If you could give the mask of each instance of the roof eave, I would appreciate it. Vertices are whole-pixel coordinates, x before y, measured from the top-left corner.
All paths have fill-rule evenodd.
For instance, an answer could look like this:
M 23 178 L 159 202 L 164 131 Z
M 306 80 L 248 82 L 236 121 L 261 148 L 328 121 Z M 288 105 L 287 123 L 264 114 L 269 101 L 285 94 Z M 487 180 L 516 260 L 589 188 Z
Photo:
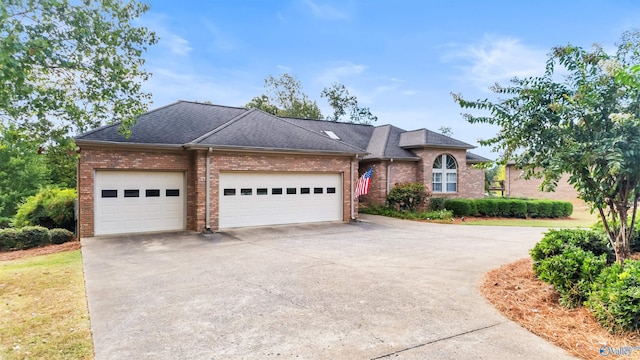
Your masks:
M 148 143 L 124 142 L 105 141 L 95 140 L 75 139 L 75 144 L 80 147 L 85 146 L 98 146 L 121 147 L 153 149 L 181 149 L 185 147 L 181 144 L 170 144 Z
M 227 151 L 250 152 L 260 152 L 281 153 L 294 154 L 317 155 L 341 155 L 345 156 L 366 155 L 366 152 L 348 151 L 315 150 L 295 149 L 274 148 L 266 147 L 235 146 L 229 145 L 211 145 L 190 143 L 183 146 L 187 149 L 207 149 Z
M 391 161 L 389 160 L 398 161 L 407 161 L 416 162 L 421 160 L 421 158 L 419 157 L 375 157 L 377 156 L 370 157 L 364 156 L 366 157 L 361 158 L 361 160 L 370 161 L 370 160 L 381 161 Z
M 450 145 L 446 145 L 428 144 L 426 145 L 423 144 L 419 145 L 410 145 L 400 146 L 401 148 L 406 149 L 427 148 L 438 148 L 459 149 L 463 149 L 467 150 L 476 148 L 476 146 L 468 145 L 462 146 Z

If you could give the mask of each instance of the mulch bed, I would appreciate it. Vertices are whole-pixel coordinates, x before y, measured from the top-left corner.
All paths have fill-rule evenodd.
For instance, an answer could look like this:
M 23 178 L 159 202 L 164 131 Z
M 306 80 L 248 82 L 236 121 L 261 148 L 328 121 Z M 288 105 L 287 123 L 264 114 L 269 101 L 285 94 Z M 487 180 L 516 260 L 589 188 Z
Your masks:
M 619 335 L 613 335 L 599 325 L 586 308 L 567 309 L 558 304 L 559 296 L 552 286 L 546 284 L 536 278 L 532 268 L 532 260 L 528 258 L 504 265 L 485 274 L 480 290 L 484 297 L 504 315 L 530 331 L 564 349 L 571 354 L 582 359 L 602 359 L 600 352 L 601 347 L 606 346 L 613 348 L 640 346 L 640 332 L 627 333 Z M 640 348 L 623 357 L 628 358 L 640 359 Z
M 57 245 L 51 245 L 24 250 L 21 250 L 5 252 L 0 252 L 0 261 L 5 261 L 10 260 L 41 255 L 45 255 L 65 251 L 70 251 L 80 249 L 81 245 L 80 241 L 76 240 Z

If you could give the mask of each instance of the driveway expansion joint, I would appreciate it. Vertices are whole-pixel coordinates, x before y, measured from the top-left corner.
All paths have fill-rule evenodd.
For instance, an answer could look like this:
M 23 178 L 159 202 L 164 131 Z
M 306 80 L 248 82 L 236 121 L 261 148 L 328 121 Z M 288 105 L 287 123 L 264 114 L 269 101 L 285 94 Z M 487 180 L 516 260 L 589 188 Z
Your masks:
M 390 353 L 373 358 L 369 360 L 377 360 L 387 358 L 400 353 L 418 348 L 435 343 L 455 338 L 461 336 L 480 331 L 495 327 L 509 322 L 507 321 L 504 321 L 496 323 L 490 325 L 474 329 L 460 333 L 430 341 L 412 346 Z

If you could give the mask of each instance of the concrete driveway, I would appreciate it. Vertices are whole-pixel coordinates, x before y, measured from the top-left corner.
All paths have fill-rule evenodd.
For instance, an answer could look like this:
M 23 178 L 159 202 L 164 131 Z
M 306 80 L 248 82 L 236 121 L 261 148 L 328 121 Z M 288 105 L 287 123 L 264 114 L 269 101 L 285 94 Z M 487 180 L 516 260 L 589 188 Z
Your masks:
M 527 252 L 541 237 L 542 229 L 439 225 L 362 215 L 359 223 L 331 223 L 232 230 L 210 237 L 189 233 L 82 239 L 82 250 L 96 359 L 252 359 L 256 358 L 315 359 L 571 359 L 563 350 L 546 342 L 503 317 L 480 296 L 478 289 L 483 273 L 504 263 L 528 256 Z

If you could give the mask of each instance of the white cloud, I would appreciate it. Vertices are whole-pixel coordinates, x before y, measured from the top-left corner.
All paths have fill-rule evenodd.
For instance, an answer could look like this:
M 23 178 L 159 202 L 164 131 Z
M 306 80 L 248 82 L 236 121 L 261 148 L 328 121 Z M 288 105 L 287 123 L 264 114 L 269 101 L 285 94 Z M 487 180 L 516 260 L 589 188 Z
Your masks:
M 293 70 L 294 69 L 288 66 L 277 64 L 276 67 L 281 71 L 285 73 L 291 73 Z
M 229 35 L 222 31 L 212 22 L 208 20 L 204 20 L 203 23 L 205 27 L 209 32 L 211 36 L 210 42 L 216 49 L 225 52 L 231 51 L 237 48 L 236 41 Z
M 322 19 L 331 20 L 342 20 L 350 18 L 346 11 L 338 9 L 337 8 L 327 4 L 321 4 L 316 1 L 308 0 L 303 0 L 303 3 L 310 9 L 314 16 Z
M 159 36 L 158 46 L 168 49 L 172 54 L 180 56 L 187 56 L 192 49 L 189 45 L 189 41 L 179 35 L 170 29 L 166 24 L 167 20 L 167 16 L 160 14 L 150 14 L 145 16 L 143 25 L 154 31 Z
M 484 90 L 497 82 L 504 82 L 516 77 L 524 77 L 540 75 L 544 72 L 548 51 L 523 44 L 520 40 L 512 37 L 498 37 L 485 35 L 481 41 L 475 44 L 459 45 L 451 45 L 449 51 L 441 58 L 445 62 L 454 62 L 459 61 L 463 64 L 459 65 L 460 73 L 458 78 L 465 81 L 470 81 L 476 86 Z
M 342 82 L 346 78 L 362 74 L 366 70 L 367 66 L 358 64 L 354 64 L 349 62 L 342 62 L 344 63 L 339 63 L 332 67 L 326 69 L 316 76 L 316 80 L 320 83 L 325 85 L 330 84 L 334 82 Z
M 175 34 L 166 34 L 160 41 L 164 40 L 166 41 L 165 45 L 169 47 L 170 51 L 175 54 L 181 56 L 187 56 L 192 49 L 189 45 L 189 42 L 185 39 Z

